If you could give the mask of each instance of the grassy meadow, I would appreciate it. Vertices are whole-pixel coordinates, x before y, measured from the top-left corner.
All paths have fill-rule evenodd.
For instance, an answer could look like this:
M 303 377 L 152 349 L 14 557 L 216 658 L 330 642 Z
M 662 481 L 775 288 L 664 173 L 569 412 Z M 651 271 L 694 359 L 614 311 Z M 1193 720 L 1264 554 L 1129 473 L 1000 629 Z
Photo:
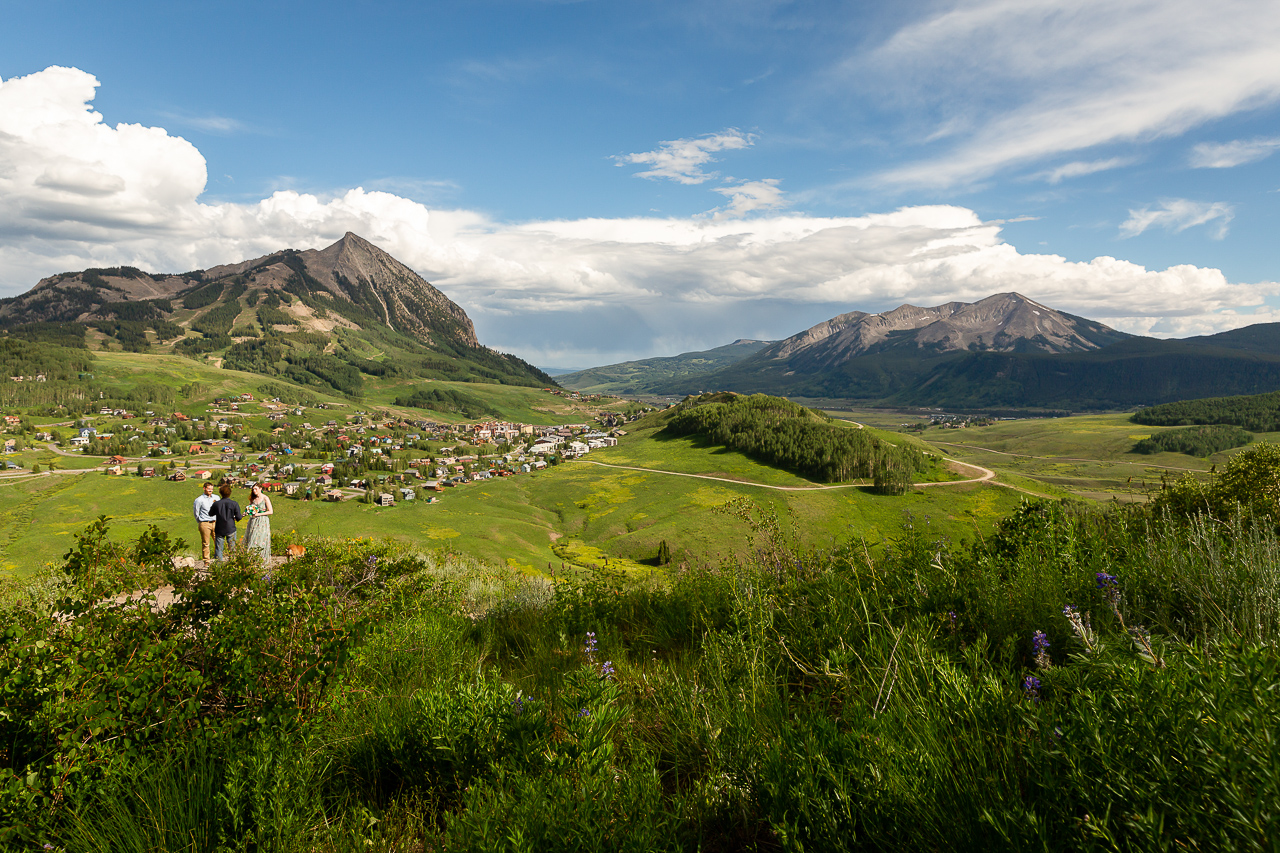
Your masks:
M 1175 477 L 1188 473 L 1208 475 L 1211 469 L 1220 470 L 1230 458 L 1245 448 L 1235 448 L 1205 457 L 1168 452 L 1145 455 L 1133 452 L 1136 442 L 1170 429 L 1133 424 L 1128 413 L 1107 413 L 1054 418 L 1032 418 L 1003 421 L 990 425 L 955 429 L 934 426 L 913 435 L 952 458 L 998 470 L 1005 477 L 1019 476 L 1056 488 L 1060 493 L 1097 501 L 1145 502 L 1160 487 L 1162 476 Z M 889 429 L 902 429 L 904 424 L 929 421 L 918 416 L 884 410 L 830 412 L 834 416 Z M 1255 433 L 1254 441 L 1280 441 L 1280 433 Z
M 898 497 L 877 495 L 858 487 L 818 491 L 779 491 L 750 485 L 606 468 L 591 462 L 656 465 L 663 461 L 648 452 L 636 456 L 627 445 L 531 474 L 472 483 L 443 491 L 437 504 L 416 500 L 385 509 L 355 501 L 332 503 L 275 496 L 272 528 L 277 535 L 388 538 L 419 547 L 444 548 L 494 564 L 542 573 L 566 560 L 552 548 L 560 539 L 575 539 L 609 557 L 650 565 L 662 540 L 667 542 L 677 562 L 713 562 L 747 553 L 746 525 L 715 509 L 747 497 L 777 515 L 801 544 L 818 548 L 855 534 L 878 542 L 897 531 L 910 515 L 957 539 L 975 536 L 1018 503 L 1019 492 L 985 485 L 942 486 Z M 76 534 L 98 515 L 110 515 L 115 536 L 128 539 L 152 523 L 169 535 L 186 539 L 191 554 L 198 544 L 190 509 L 200 485 L 126 476 L 113 478 L 96 472 L 82 475 L 56 473 L 0 485 L 0 520 L 9 538 L 0 541 L 0 571 L 24 574 L 62 557 Z M 687 446 L 674 452 L 667 468 L 774 484 L 806 483 L 740 456 L 693 448 Z
M 1149 508 L 1039 502 L 1016 506 L 982 537 L 961 544 L 917 523 L 876 544 L 847 537 L 818 552 L 796 547 L 765 507 L 742 507 L 750 554 L 659 572 L 600 567 L 551 578 L 390 542 L 310 539 L 307 555 L 263 577 L 260 567 L 240 557 L 200 580 L 174 574 L 165 537 L 146 531 L 131 542 L 92 528 L 79 533 L 65 567 L 25 581 L 21 601 L 0 611 L 0 845 L 68 853 L 174 850 L 208 853 L 320 851 L 808 851 L 1273 850 L 1280 777 L 1272 735 L 1280 726 L 1280 542 L 1270 516 L 1155 516 Z M 184 598 L 165 610 L 103 600 L 146 573 L 177 583 Z M 1271 454 L 1252 486 L 1280 477 L 1280 454 Z

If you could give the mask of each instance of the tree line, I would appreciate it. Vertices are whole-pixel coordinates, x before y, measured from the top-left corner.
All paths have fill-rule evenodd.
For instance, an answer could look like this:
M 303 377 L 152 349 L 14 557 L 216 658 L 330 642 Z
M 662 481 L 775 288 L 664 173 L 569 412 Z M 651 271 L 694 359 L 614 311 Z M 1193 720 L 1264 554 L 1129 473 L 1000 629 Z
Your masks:
M 809 409 L 781 398 L 758 394 L 749 396 L 729 395 L 705 395 L 682 402 L 663 431 L 670 435 L 699 435 L 711 442 L 742 452 L 758 461 L 792 470 L 819 481 L 840 482 L 860 478 L 874 478 L 879 492 L 901 494 L 909 486 L 913 475 L 924 470 L 926 463 L 923 453 L 913 448 L 896 446 L 880 440 L 866 431 L 836 426 Z
M 1141 454 L 1153 454 L 1161 452 L 1176 452 L 1198 457 L 1206 457 L 1218 452 L 1247 444 L 1253 440 L 1253 435 L 1237 426 L 1222 424 L 1212 424 L 1164 431 L 1137 442 L 1132 451 Z
M 1280 431 L 1280 391 L 1263 394 L 1204 398 L 1167 403 L 1141 409 L 1132 416 L 1132 421 L 1139 424 L 1158 426 L 1181 426 L 1218 424 L 1231 425 L 1256 432 L 1271 432 Z

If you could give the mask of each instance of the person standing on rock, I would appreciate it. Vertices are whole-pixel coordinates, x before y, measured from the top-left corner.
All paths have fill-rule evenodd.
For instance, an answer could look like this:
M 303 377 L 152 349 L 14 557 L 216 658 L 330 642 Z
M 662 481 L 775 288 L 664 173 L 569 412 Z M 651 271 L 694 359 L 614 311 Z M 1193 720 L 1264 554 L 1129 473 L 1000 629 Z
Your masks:
M 215 559 L 219 561 L 224 559 L 224 545 L 227 551 L 234 549 L 237 543 L 236 522 L 243 518 L 240 506 L 237 502 L 231 499 L 232 490 L 230 484 L 224 483 L 218 488 L 220 499 L 214 504 L 213 513 L 215 520 Z
M 213 495 L 213 484 L 205 481 L 202 493 L 194 501 L 193 510 L 202 546 L 202 558 L 207 564 L 210 558 L 210 543 L 215 534 L 215 518 L 213 514 L 213 509 L 216 499 Z
M 272 503 L 269 498 L 263 491 L 261 484 L 256 483 L 251 486 L 249 504 L 246 514 L 249 519 L 246 529 L 245 548 L 256 553 L 261 557 L 264 567 L 270 567 L 271 543 L 270 517 L 273 513 Z

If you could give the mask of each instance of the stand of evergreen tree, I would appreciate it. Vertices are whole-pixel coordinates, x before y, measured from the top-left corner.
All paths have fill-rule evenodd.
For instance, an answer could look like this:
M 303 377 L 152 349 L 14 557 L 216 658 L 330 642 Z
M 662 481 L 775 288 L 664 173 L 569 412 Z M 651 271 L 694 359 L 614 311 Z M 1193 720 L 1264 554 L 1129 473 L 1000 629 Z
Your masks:
M 1269 432 L 1280 431 L 1280 391 L 1263 394 L 1206 398 L 1173 402 L 1141 409 L 1132 416 L 1133 423 L 1156 426 L 1182 426 L 1219 424 L 1232 425 L 1256 432 Z
M 1157 433 L 1136 443 L 1132 452 L 1143 454 L 1153 454 L 1161 452 L 1177 452 L 1198 457 L 1205 457 L 1221 451 L 1245 445 L 1253 440 L 1253 435 L 1237 426 L 1221 424 L 1181 428 Z
M 663 432 L 673 435 L 699 435 L 716 444 L 740 451 L 758 461 L 789 469 L 818 481 L 839 482 L 861 478 L 875 478 L 877 489 L 885 493 L 899 494 L 905 491 L 915 473 L 923 471 L 926 465 L 923 453 L 910 447 L 899 447 L 880 440 L 866 431 L 834 425 L 812 410 L 781 398 L 760 394 L 748 396 L 728 395 L 708 395 L 683 401 Z

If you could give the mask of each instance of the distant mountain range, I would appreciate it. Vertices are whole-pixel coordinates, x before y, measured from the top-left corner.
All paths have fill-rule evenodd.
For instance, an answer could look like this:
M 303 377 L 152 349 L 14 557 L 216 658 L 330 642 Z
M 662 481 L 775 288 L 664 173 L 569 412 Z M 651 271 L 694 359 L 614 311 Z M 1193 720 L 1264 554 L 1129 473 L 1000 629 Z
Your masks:
M 0 333 L 36 341 L 143 352 L 173 352 L 267 375 L 283 375 L 306 384 L 330 385 L 344 393 L 359 385 L 359 374 L 533 385 L 554 384 L 549 376 L 521 360 L 482 346 L 465 311 L 408 267 L 363 238 L 351 233 L 322 250 L 281 250 L 256 259 L 179 274 L 152 274 L 130 267 L 85 270 L 49 276 L 25 294 L 0 301 Z
M 694 362 L 706 352 L 598 368 L 559 378 L 566 387 L 581 388 L 608 376 L 613 393 L 684 394 L 712 390 L 854 400 L 879 405 L 948 407 L 954 409 L 1111 409 L 1227 394 L 1251 394 L 1280 389 L 1280 324 L 1262 324 L 1216 335 L 1179 340 L 1160 340 L 1128 335 L 1097 322 L 1052 309 L 1016 293 L 1004 293 L 973 303 L 954 302 L 930 308 L 905 305 L 884 314 L 847 313 L 754 351 L 724 347 L 709 351 L 732 361 L 674 375 L 663 362 Z
M 558 382 L 566 388 L 592 393 L 619 394 L 666 394 L 675 392 L 667 390 L 688 381 L 697 384 L 698 378 L 738 362 L 768 346 L 771 342 L 741 339 L 730 344 L 706 351 L 685 353 L 676 356 L 651 358 L 584 370 L 557 376 Z

